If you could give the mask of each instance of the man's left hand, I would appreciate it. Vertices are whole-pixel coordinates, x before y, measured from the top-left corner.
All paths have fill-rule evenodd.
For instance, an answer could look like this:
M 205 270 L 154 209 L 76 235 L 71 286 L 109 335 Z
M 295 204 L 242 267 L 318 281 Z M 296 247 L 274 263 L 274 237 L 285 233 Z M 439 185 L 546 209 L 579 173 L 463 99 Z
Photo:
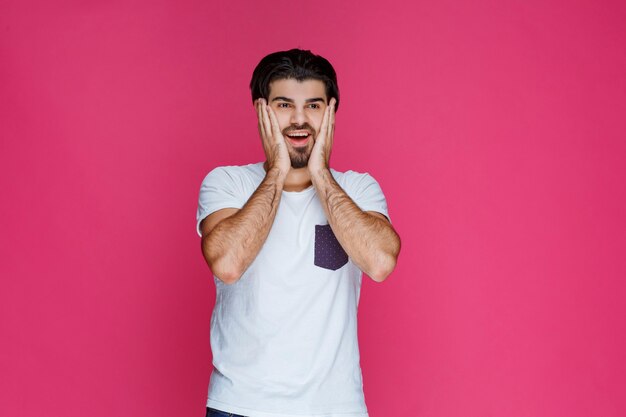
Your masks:
M 329 162 L 333 141 L 335 118 L 335 107 L 336 99 L 332 97 L 325 111 L 320 128 L 307 165 L 309 173 L 313 176 L 323 170 L 329 168 Z

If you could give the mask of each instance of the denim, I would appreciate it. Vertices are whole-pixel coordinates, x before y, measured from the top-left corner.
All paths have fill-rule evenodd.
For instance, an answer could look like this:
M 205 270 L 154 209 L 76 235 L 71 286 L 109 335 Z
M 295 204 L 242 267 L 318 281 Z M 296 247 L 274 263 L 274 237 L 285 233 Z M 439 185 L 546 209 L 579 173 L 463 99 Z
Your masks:
M 240 415 L 222 411 L 207 407 L 206 417 L 247 417 Z

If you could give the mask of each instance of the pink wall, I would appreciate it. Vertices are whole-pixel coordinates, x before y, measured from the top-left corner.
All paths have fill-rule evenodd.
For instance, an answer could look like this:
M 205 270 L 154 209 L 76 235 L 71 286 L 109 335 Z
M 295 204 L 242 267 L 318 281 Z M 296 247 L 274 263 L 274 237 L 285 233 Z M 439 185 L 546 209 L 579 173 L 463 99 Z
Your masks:
M 194 230 L 197 196 L 202 178 L 214 166 L 258 162 L 263 156 L 247 84 L 254 66 L 267 52 L 299 46 L 327 56 L 337 68 L 342 96 L 331 163 L 335 169 L 368 171 L 381 183 L 403 245 L 397 269 L 383 285 L 365 280 L 360 307 L 360 333 L 366 400 L 372 416 L 493 417 L 626 416 L 625 248 L 626 158 L 626 8 L 622 1 L 352 1 L 348 2 L 118 1 L 28 2 L 13 0 L 0 5 L 0 254 L 0 416 L 202 416 L 210 370 L 209 321 L 215 291 Z

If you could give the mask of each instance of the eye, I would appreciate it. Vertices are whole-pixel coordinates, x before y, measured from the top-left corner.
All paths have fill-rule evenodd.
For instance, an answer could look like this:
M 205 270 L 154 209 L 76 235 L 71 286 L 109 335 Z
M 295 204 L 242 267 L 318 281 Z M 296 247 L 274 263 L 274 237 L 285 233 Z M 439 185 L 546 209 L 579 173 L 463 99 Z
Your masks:
M 286 108 L 290 107 L 290 103 L 285 102 L 282 102 L 278 103 L 277 107 L 280 108 Z
M 316 103 L 312 103 L 308 106 L 313 109 L 318 109 L 322 107 L 318 104 Z

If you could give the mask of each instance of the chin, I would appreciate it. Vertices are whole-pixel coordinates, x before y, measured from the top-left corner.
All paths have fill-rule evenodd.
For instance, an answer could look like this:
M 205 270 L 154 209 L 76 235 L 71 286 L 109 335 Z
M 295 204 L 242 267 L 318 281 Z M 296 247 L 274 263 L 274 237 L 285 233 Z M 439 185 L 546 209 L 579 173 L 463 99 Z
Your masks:
M 308 150 L 302 153 L 301 153 L 297 151 L 290 157 L 291 163 L 291 167 L 294 169 L 306 168 L 307 167 L 310 156 L 310 151 Z

